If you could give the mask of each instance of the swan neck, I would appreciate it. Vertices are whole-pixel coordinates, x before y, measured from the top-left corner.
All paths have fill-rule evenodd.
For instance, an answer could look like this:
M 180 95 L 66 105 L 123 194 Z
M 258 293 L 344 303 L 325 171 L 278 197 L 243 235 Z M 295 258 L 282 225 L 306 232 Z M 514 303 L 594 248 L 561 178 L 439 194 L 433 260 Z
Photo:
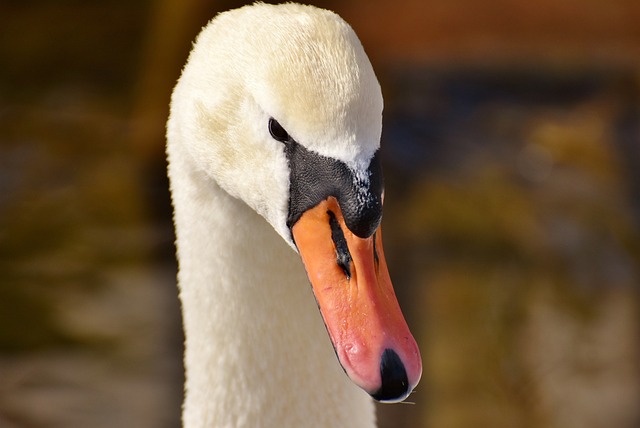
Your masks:
M 188 154 L 177 145 L 169 143 L 168 151 L 179 264 L 178 278 L 185 333 L 185 363 L 186 377 L 183 422 L 185 428 L 281 426 L 352 427 L 373 427 L 375 419 L 373 405 L 369 397 L 349 381 L 337 362 L 299 257 L 266 221 L 241 201 L 230 196 L 203 172 L 198 171 Z

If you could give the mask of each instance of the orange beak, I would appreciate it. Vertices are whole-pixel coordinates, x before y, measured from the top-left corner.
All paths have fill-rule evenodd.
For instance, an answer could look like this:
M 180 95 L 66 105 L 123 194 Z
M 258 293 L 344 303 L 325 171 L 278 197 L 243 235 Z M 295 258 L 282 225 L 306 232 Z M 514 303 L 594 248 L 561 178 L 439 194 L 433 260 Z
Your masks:
M 346 226 L 340 206 L 334 197 L 329 197 L 304 213 L 291 229 L 295 242 L 303 261 L 325 324 L 339 360 L 347 375 L 359 386 L 379 401 L 391 402 L 402 401 L 409 395 L 421 377 L 422 365 L 419 350 L 402 314 L 393 289 L 384 255 L 382 244 L 381 227 L 369 238 L 361 238 L 353 234 Z

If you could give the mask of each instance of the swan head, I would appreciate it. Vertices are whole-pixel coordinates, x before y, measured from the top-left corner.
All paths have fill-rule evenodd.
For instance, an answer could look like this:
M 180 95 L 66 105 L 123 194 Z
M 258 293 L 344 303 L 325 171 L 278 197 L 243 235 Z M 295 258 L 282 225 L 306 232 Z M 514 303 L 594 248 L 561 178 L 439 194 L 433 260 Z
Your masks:
M 180 144 L 196 167 L 228 193 L 244 202 L 263 217 L 301 256 L 338 358 L 348 376 L 376 399 L 383 401 L 399 401 L 406 398 L 421 377 L 421 365 L 419 351 L 397 304 L 383 255 L 380 227 L 382 213 L 383 183 L 378 154 L 381 132 L 383 103 L 380 86 L 361 44 L 350 26 L 334 13 L 313 7 L 293 4 L 270 5 L 258 3 L 218 15 L 199 35 L 173 94 L 167 134 L 169 145 Z

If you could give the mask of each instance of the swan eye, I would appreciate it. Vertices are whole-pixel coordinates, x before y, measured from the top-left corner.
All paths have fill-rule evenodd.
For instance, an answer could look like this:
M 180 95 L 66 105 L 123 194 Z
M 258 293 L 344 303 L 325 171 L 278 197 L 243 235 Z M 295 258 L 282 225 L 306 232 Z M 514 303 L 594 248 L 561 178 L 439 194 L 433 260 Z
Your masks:
M 290 137 L 286 130 L 274 119 L 270 117 L 269 122 L 269 131 L 272 137 L 278 141 L 283 142 L 288 142 L 290 139 Z

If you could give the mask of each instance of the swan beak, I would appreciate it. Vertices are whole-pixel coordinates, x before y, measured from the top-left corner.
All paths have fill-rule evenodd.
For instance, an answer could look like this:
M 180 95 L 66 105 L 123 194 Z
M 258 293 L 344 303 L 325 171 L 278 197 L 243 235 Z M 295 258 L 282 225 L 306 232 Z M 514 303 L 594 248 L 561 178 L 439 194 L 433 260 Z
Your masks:
M 339 360 L 347 375 L 358 385 L 378 401 L 389 402 L 402 401 L 409 395 L 420 379 L 422 371 L 421 359 L 417 343 L 410 332 L 397 301 L 384 257 L 380 227 L 370 237 L 362 238 L 355 235 L 347 228 L 339 205 L 334 197 L 330 197 L 306 211 L 292 227 L 292 234 L 304 264 L 325 324 Z

